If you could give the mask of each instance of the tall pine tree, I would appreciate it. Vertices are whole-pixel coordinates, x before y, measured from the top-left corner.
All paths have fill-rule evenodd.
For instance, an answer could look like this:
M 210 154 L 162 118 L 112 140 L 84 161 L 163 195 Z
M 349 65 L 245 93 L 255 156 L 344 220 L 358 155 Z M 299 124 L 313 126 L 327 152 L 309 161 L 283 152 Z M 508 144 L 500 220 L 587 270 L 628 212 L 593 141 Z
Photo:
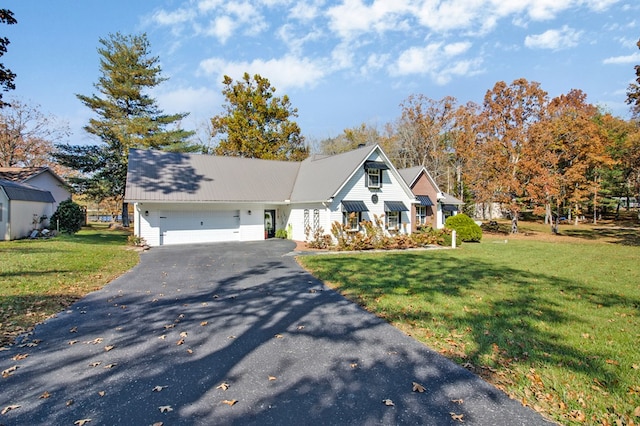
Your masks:
M 235 82 L 229 77 L 225 75 L 223 94 L 226 98 L 225 113 L 211 118 L 212 136 L 220 138 L 214 153 L 220 155 L 279 160 L 300 161 L 308 156 L 308 150 L 304 145 L 304 140 L 297 123 L 289 118 L 297 116 L 297 109 L 291 107 L 289 99 L 285 94 L 282 98 L 274 96 L 275 88 L 271 86 L 269 80 L 256 74 L 252 80 L 248 73 L 244 73 L 242 81 Z
M 200 149 L 188 141 L 193 132 L 183 130 L 179 123 L 188 113 L 167 115 L 160 110 L 155 101 L 147 92 L 167 79 L 161 76 L 159 57 L 150 55 L 150 45 L 146 35 L 124 35 L 117 33 L 99 41 L 102 46 L 98 48 L 101 76 L 94 86 L 99 93 L 90 96 L 76 95 L 83 104 L 94 111 L 97 117 L 90 119 L 84 130 L 98 138 L 102 143 L 88 146 L 57 145 L 57 151 L 54 155 L 62 165 L 78 171 L 82 174 L 70 180 L 77 190 L 88 195 L 97 201 L 112 197 L 122 203 L 122 216 L 123 226 L 129 226 L 127 203 L 123 202 L 126 180 L 128 153 L 131 148 L 149 148 L 173 151 L 190 152 Z

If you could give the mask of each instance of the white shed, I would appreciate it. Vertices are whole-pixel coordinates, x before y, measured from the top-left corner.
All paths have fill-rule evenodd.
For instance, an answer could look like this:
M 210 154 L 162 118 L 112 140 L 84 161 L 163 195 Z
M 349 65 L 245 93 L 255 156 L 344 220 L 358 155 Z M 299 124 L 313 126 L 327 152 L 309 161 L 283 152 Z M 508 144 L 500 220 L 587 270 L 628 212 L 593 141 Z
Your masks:
M 14 182 L 6 180 L 0 180 L 0 240 L 11 240 L 28 237 L 32 230 L 41 228 L 47 224 L 47 221 L 55 211 L 55 200 L 51 192 L 42 190 L 29 185 Z

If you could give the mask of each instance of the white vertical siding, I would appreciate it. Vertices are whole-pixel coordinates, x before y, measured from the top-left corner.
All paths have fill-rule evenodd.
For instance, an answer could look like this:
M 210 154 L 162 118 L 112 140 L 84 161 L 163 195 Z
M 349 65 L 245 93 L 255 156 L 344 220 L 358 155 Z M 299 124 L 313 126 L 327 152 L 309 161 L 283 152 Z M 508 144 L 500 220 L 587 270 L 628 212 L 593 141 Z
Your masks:
M 28 237 L 33 229 L 43 227 L 39 223 L 34 226 L 34 216 L 38 218 L 45 215 L 49 219 L 54 212 L 53 203 L 49 203 L 18 200 L 10 200 L 8 215 L 9 223 L 9 239 L 16 239 Z M 50 224 L 51 229 L 55 229 L 55 224 Z M 48 224 L 47 220 L 44 224 Z

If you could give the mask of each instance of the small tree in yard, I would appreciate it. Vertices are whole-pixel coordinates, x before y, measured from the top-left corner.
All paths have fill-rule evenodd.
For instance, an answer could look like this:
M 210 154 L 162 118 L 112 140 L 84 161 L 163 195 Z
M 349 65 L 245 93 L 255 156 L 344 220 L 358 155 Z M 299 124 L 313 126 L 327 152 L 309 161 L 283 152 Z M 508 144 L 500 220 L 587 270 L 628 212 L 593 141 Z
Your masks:
M 52 216 L 50 220 L 52 226 L 57 226 L 60 232 L 75 233 L 79 231 L 85 222 L 85 216 L 81 206 L 69 199 L 60 203 L 57 210 Z
M 474 222 L 470 217 L 464 214 L 459 214 L 457 215 L 448 217 L 445 222 L 445 226 L 450 229 L 455 230 L 461 240 L 465 242 L 479 242 L 482 237 L 482 228 Z

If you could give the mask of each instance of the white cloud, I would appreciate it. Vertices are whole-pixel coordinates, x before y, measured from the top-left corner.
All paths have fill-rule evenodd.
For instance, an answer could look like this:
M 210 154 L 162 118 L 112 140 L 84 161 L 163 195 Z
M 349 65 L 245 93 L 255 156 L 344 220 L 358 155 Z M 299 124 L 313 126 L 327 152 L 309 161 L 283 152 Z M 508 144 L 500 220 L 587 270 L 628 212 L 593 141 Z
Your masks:
M 290 8 L 289 13 L 290 18 L 306 22 L 309 22 L 313 20 L 320 14 L 319 5 L 313 2 L 300 1 L 296 3 Z
M 235 21 L 231 17 L 227 16 L 220 16 L 213 20 L 210 25 L 205 31 L 205 34 L 216 37 L 223 45 L 232 36 L 234 31 L 237 26 Z
M 559 50 L 577 46 L 579 40 L 582 35 L 582 31 L 578 31 L 565 25 L 560 29 L 552 29 L 540 34 L 527 36 L 524 42 L 525 46 L 535 49 L 546 49 Z
M 291 88 L 312 87 L 326 75 L 327 68 L 324 64 L 307 59 L 290 56 L 286 56 L 282 58 L 266 60 L 256 59 L 250 62 L 243 61 L 239 62 L 227 61 L 220 58 L 212 58 L 201 61 L 200 70 L 206 74 L 214 77 L 220 83 L 226 74 L 235 80 L 240 80 L 245 72 L 251 75 L 258 74 L 268 79 L 277 90 L 281 92 Z
M 156 23 L 163 26 L 172 26 L 182 24 L 191 20 L 196 16 L 193 10 L 185 9 L 178 9 L 172 12 L 168 12 L 164 10 L 160 10 L 156 12 L 152 15 L 152 20 Z
M 414 74 L 429 75 L 438 84 L 443 85 L 448 83 L 454 75 L 473 75 L 481 72 L 480 67 L 482 61 L 480 58 L 468 59 L 458 59 L 457 57 L 467 52 L 471 47 L 471 42 L 462 42 L 447 44 L 440 42 L 435 42 L 422 47 L 413 47 L 406 50 L 400 54 L 396 63 L 391 66 L 389 71 L 392 75 L 401 76 Z
M 368 5 L 363 4 L 362 0 L 345 0 L 342 4 L 329 8 L 326 13 L 329 18 L 329 28 L 340 35 L 343 39 L 349 39 L 360 34 L 373 32 L 382 33 L 392 30 L 396 31 L 400 29 L 408 29 L 405 21 L 403 17 L 411 10 L 410 5 L 408 0 L 397 0 L 393 1 L 379 0 L 374 0 L 372 4 Z
M 623 56 L 610 57 L 603 60 L 603 64 L 632 64 L 640 62 L 640 53 L 634 53 L 629 55 Z

